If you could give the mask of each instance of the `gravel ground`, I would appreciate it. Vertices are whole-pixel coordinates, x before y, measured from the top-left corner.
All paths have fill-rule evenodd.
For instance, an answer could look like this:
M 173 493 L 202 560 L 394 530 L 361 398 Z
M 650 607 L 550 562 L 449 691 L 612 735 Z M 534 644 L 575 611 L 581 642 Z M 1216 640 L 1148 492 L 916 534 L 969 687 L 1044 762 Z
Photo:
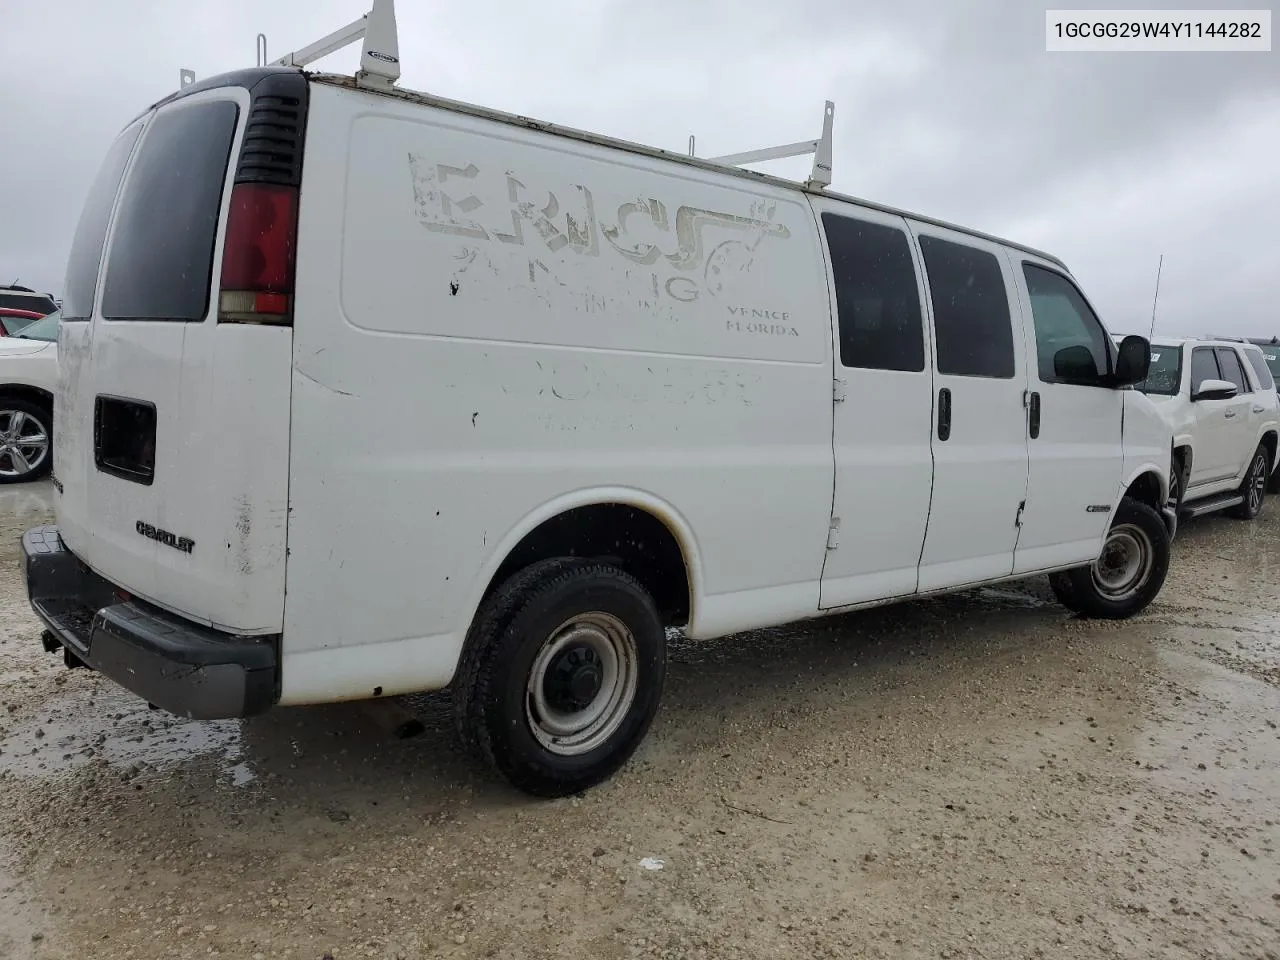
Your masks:
M 1124 624 L 1080 622 L 1053 604 L 1043 579 L 709 643 L 675 643 L 662 714 L 635 760 L 615 779 L 580 798 L 538 803 L 513 792 L 458 755 L 443 697 L 412 700 L 428 731 L 412 740 L 393 740 L 357 705 L 277 711 L 248 722 L 190 723 L 152 710 L 85 670 L 68 671 L 41 649 L 19 576 L 17 536 L 49 515 L 47 487 L 0 489 L 0 958 L 403 958 L 436 957 L 591 958 L 1207 958 L 1280 960 L 1280 500 L 1252 524 L 1213 516 L 1183 526 L 1167 587 L 1146 615 Z

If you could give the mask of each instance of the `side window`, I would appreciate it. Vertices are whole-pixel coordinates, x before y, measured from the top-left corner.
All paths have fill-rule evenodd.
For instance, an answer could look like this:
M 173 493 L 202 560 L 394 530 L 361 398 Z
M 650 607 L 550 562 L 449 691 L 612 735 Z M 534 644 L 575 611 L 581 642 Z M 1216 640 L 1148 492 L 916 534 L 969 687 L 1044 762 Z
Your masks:
M 830 251 L 837 304 L 841 364 L 846 367 L 916 372 L 924 371 L 923 321 L 916 274 L 905 230 L 824 212 L 822 220 Z
M 1260 389 L 1264 391 L 1274 389 L 1275 381 L 1267 365 L 1264 355 L 1259 351 L 1249 350 L 1246 354 L 1254 371 Z
M 1244 373 L 1237 353 L 1234 349 L 1227 347 L 1219 347 L 1217 350 L 1219 367 L 1222 373 L 1222 378 L 1236 385 L 1239 394 L 1246 394 L 1252 392 Z
M 1107 336 L 1100 322 L 1074 284 L 1060 274 L 1032 263 L 1023 262 L 1023 270 L 1032 309 L 1039 376 L 1042 382 L 1098 383 L 1101 377 L 1110 372 L 1110 355 L 1107 344 Z
M 1203 382 L 1207 380 L 1222 379 L 1212 347 L 1198 347 L 1193 350 L 1191 369 L 1191 388 L 1193 393 L 1198 392 Z
M 991 253 L 935 237 L 920 236 L 919 240 L 928 277 L 934 317 L 938 373 L 950 375 L 1011 379 L 1016 372 L 1011 317 L 1005 284 L 997 258 Z

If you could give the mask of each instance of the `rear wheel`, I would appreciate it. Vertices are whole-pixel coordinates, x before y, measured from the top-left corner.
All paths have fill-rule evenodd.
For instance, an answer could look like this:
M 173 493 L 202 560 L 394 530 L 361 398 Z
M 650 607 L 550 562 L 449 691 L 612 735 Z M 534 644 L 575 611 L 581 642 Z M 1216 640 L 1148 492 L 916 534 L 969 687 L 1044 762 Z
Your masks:
M 52 420 L 51 411 L 42 406 L 20 399 L 0 399 L 0 485 L 32 481 L 49 474 L 52 458 L 51 450 Z
M 1268 480 L 1269 453 L 1265 445 L 1260 444 L 1254 455 L 1238 493 L 1243 497 L 1243 502 L 1230 510 L 1230 515 L 1238 519 L 1251 520 L 1257 517 L 1261 511 L 1265 497 Z
M 1144 610 L 1159 592 L 1167 575 L 1170 556 L 1170 538 L 1166 526 L 1155 510 L 1140 501 L 1126 498 L 1121 501 L 1099 557 L 1092 564 L 1068 572 L 1073 598 L 1080 613 L 1093 618 L 1122 619 L 1130 617 Z
M 645 735 L 657 710 L 665 673 L 665 631 L 651 596 L 635 578 L 609 563 L 556 559 L 537 563 L 509 579 L 485 602 L 472 630 L 455 689 L 455 719 L 462 739 L 517 788 L 534 795 L 552 797 L 577 793 L 608 778 L 628 760 Z

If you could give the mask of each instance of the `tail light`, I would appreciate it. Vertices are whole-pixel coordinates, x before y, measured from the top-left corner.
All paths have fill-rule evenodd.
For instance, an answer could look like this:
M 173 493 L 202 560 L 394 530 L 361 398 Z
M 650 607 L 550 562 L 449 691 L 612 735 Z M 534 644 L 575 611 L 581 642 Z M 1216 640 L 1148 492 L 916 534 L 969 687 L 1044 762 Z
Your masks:
M 220 284 L 219 321 L 283 325 L 292 325 L 298 188 L 264 183 L 240 183 L 233 187 L 225 235 Z

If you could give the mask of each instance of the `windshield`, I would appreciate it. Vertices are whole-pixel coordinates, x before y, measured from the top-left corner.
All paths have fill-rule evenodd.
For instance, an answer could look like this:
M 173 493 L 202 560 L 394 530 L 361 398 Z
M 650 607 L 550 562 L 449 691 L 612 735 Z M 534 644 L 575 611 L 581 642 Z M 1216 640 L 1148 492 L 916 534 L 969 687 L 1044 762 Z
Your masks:
M 15 337 L 51 342 L 57 342 L 61 316 L 61 309 L 30 323 L 17 333 Z
M 1152 344 L 1151 348 L 1149 372 L 1147 378 L 1135 386 L 1139 391 L 1149 394 L 1175 396 L 1179 392 L 1182 370 L 1182 351 L 1178 346 L 1166 344 Z

